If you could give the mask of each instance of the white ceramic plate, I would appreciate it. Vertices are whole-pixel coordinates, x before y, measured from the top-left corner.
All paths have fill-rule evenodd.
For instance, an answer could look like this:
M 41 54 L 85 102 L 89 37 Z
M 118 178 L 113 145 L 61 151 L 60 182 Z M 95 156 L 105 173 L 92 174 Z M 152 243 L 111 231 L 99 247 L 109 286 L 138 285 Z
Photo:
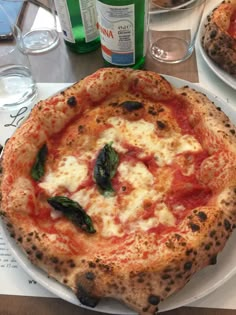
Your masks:
M 151 4 L 149 12 L 151 14 L 160 13 L 160 10 L 157 8 L 159 7 L 154 4 Z M 184 3 L 176 6 L 174 6 L 169 9 L 178 9 L 190 4 L 196 0 L 189 0 Z M 165 9 L 168 10 L 168 7 Z
M 200 299 L 212 292 L 223 284 L 236 273 L 236 253 L 235 249 L 236 237 L 236 230 L 227 243 L 227 244 L 222 253 L 218 254 L 218 263 L 213 266 L 209 266 L 196 274 L 191 280 L 182 290 L 170 297 L 165 301 L 160 304 L 159 311 L 166 311 L 187 305 Z M 33 265 L 29 261 L 15 242 L 9 235 L 4 224 L 2 224 L 3 234 L 7 241 L 10 249 L 21 267 L 35 280 L 50 292 L 67 301 L 76 305 L 86 308 L 85 306 L 81 305 L 71 290 L 62 285 L 53 279 L 49 278 L 43 271 Z M 230 116 L 232 121 L 236 124 L 236 108 L 224 102 L 216 96 L 195 84 L 169 76 L 165 76 L 174 86 L 179 87 L 187 85 L 199 91 L 204 93 L 215 103 L 217 107 L 220 106 L 225 113 Z M 104 299 L 92 310 L 111 314 L 132 315 L 137 314 L 117 301 L 112 299 Z
M 201 24 L 201 25 L 198 38 L 198 43 L 197 43 L 200 53 L 204 60 L 212 71 L 224 82 L 228 85 L 234 89 L 236 89 L 236 75 L 231 75 L 222 69 L 212 60 L 209 57 L 206 53 L 202 46 L 201 41 L 202 35 L 204 32 L 206 21 L 205 19 Z M 210 11 L 209 14 L 211 13 Z

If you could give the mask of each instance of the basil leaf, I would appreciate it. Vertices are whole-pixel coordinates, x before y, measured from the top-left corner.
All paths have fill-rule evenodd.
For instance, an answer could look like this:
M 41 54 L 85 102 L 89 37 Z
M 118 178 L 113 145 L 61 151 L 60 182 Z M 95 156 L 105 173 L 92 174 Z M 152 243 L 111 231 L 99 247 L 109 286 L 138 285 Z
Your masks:
M 36 160 L 31 170 L 31 175 L 34 180 L 39 181 L 42 176 L 43 176 L 45 171 L 44 168 L 48 152 L 48 149 L 46 144 L 45 143 L 39 151 L 36 157 Z
M 67 197 L 63 196 L 55 196 L 53 197 L 47 199 L 47 200 L 50 205 L 55 209 L 61 211 L 64 215 L 67 218 L 74 224 L 79 227 L 83 230 L 89 233 L 95 233 L 96 231 L 93 226 L 93 225 L 92 221 L 90 217 L 81 206 L 79 203 L 72 200 Z
M 119 161 L 119 158 L 117 152 L 112 148 L 111 144 L 107 144 L 102 148 L 97 157 L 94 169 L 94 179 L 101 193 L 106 195 L 114 192 L 114 190 L 111 183 L 111 180 L 114 176 L 116 172 Z

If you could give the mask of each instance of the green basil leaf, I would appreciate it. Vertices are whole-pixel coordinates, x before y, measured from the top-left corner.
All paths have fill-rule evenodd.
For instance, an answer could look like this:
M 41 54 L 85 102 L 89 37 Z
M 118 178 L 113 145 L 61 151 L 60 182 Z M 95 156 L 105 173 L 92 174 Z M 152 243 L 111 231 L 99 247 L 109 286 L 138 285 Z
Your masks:
M 39 151 L 36 157 L 36 160 L 31 170 L 31 175 L 34 180 L 39 181 L 42 176 L 44 175 L 45 169 L 44 169 L 47 156 L 48 152 L 48 149 L 46 144 L 45 143 Z
M 111 181 L 115 174 L 118 166 L 119 160 L 118 153 L 112 148 L 111 144 L 106 144 L 101 150 L 98 155 L 96 161 L 94 169 L 94 179 L 101 193 L 105 195 L 109 195 L 109 193 L 113 193 L 114 191 Z
M 95 233 L 96 231 L 93 226 L 93 224 L 91 218 L 85 211 L 78 202 L 76 202 L 64 196 L 55 196 L 47 199 L 48 203 L 55 209 L 61 211 L 64 215 L 67 218 L 74 224 L 83 230 L 89 233 Z

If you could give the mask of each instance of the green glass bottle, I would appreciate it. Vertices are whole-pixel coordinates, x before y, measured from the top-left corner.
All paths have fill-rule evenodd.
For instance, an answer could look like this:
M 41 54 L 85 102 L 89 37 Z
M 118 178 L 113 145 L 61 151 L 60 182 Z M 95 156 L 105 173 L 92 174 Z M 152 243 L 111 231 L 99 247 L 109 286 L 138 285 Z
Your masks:
M 105 65 L 110 66 L 127 67 L 131 67 L 135 69 L 142 68 L 145 62 L 146 46 L 148 0 L 97 0 L 96 3 L 98 18 L 98 23 L 101 41 L 103 60 L 104 58 Z
M 100 46 L 100 40 L 97 25 L 96 0 L 56 0 L 55 3 L 56 8 L 63 33 L 63 37 L 67 46 L 73 51 L 77 53 L 86 53 L 92 51 L 96 49 Z

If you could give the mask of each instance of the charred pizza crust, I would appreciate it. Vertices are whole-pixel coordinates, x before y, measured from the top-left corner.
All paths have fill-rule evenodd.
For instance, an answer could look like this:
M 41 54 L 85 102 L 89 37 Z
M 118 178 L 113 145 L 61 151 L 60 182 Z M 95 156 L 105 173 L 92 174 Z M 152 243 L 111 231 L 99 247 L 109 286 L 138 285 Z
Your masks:
M 234 75 L 236 74 L 236 38 L 231 36 L 228 32 L 231 17 L 234 13 L 236 9 L 236 0 L 223 1 L 208 17 L 208 20 L 205 26 L 204 33 L 202 39 L 202 45 L 208 56 L 221 68 L 227 72 Z
M 216 263 L 218 254 L 223 248 L 235 225 L 236 215 L 236 147 L 235 128 L 223 112 L 212 104 L 205 95 L 186 87 L 175 89 L 162 77 L 153 72 L 106 68 L 100 70 L 62 92 L 44 101 L 40 101 L 34 108 L 26 122 L 19 128 L 7 143 L 4 152 L 2 164 L 1 202 L 2 216 L 11 234 L 32 262 L 47 272 L 49 276 L 56 279 L 73 290 L 82 304 L 92 307 L 96 306 L 100 298 L 111 297 L 121 300 L 140 314 L 154 314 L 158 309 L 158 304 L 185 285 L 194 273 L 208 265 Z M 127 89 L 133 93 L 156 102 L 164 102 L 177 97 L 185 106 L 193 130 L 201 135 L 203 147 L 208 150 L 209 156 L 201 165 L 199 177 L 213 192 L 213 196 L 207 204 L 192 209 L 177 227 L 158 239 L 155 233 L 145 233 L 139 230 L 129 235 L 120 243 L 101 237 L 98 232 L 90 235 L 80 231 L 68 221 L 64 221 L 62 229 L 76 236 L 76 244 L 80 244 L 80 254 L 72 254 L 67 247 L 68 241 L 73 244 L 73 239 L 60 241 L 57 235 L 43 232 L 30 215 L 30 209 L 37 209 L 37 202 L 32 181 L 28 175 L 40 147 L 52 136 L 59 132 L 72 121 L 76 114 L 84 110 L 83 106 L 98 106 L 100 102 L 108 99 L 112 93 L 123 92 Z

